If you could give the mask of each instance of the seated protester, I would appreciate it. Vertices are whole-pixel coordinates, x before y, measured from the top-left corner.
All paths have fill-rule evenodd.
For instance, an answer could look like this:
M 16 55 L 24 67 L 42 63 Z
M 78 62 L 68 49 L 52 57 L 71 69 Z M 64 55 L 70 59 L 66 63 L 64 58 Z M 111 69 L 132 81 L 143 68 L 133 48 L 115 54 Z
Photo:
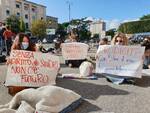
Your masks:
M 11 48 L 11 50 L 21 50 L 32 51 L 36 51 L 36 47 L 35 44 L 31 43 L 30 38 L 26 35 L 23 33 L 19 33 L 16 37 L 13 44 Z M 9 94 L 13 95 L 22 90 L 28 87 L 16 86 L 8 86 L 8 90 Z M 6 63 L 9 64 L 9 62 Z
M 144 58 L 143 69 L 150 69 L 150 41 L 144 41 L 142 45 L 142 46 L 146 47 L 145 48 Z
M 82 62 L 86 60 L 84 59 L 82 60 L 65 60 L 65 64 L 69 66 L 70 67 L 79 67 Z M 75 37 L 75 36 L 72 31 L 70 34 L 69 32 L 68 39 L 64 42 L 68 43 L 73 42 L 77 42 L 77 37 Z
M 115 84 L 119 84 L 124 83 L 134 84 L 136 82 L 132 79 L 134 78 L 129 77 L 119 76 L 114 76 L 110 74 L 111 75 L 107 74 L 106 75 L 107 81 L 111 82 Z M 112 45 L 116 45 L 120 46 L 124 45 L 128 45 L 128 38 L 124 35 L 126 34 L 121 33 L 117 33 L 113 38 L 112 41 Z
M 100 45 L 108 45 L 108 39 L 106 38 L 102 38 L 99 42 L 98 48 L 96 49 L 98 49 Z M 98 57 L 97 53 L 96 52 L 95 59 L 99 58 Z
M 108 39 L 107 38 L 103 38 L 99 41 L 99 45 L 108 45 Z

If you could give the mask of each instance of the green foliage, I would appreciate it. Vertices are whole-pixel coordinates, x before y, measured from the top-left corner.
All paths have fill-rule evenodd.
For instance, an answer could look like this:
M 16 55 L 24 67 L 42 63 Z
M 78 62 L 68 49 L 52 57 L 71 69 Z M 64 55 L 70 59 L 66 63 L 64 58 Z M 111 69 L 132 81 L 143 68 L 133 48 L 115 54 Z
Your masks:
M 79 40 L 89 40 L 91 35 L 90 31 L 89 31 L 85 29 L 80 29 L 78 32 L 79 36 Z
M 67 34 L 66 30 L 64 29 L 66 29 L 62 24 L 58 24 L 58 28 L 56 32 L 56 35 L 59 35 L 61 39 L 61 40 L 65 40 L 65 38 Z
M 20 17 L 20 22 L 19 29 L 20 27 L 20 32 L 25 32 L 26 28 L 25 30 L 25 24 L 22 17 L 21 19 Z
M 12 32 L 17 33 L 20 31 L 19 25 L 20 21 L 19 23 L 19 17 L 16 16 L 16 15 L 12 15 L 6 19 L 6 24 L 11 27 Z
M 95 39 L 99 39 L 99 34 L 94 34 L 93 38 Z
M 32 22 L 32 25 L 31 30 L 32 34 L 40 39 L 43 39 L 46 35 L 46 28 L 47 24 L 46 26 L 46 21 L 42 20 L 36 20 Z
M 145 15 L 140 18 L 140 20 L 145 20 L 150 19 L 150 14 L 146 15 Z
M 116 31 L 115 27 L 114 29 L 109 29 L 111 30 L 106 31 L 106 36 L 109 36 L 114 37 Z
M 63 34 L 64 36 L 65 32 L 66 30 L 67 32 L 67 27 L 68 29 L 69 25 L 78 27 L 73 30 L 75 30 L 75 34 L 79 34 L 78 35 L 79 40 L 89 40 L 91 36 L 90 30 L 89 32 L 88 29 L 87 30 L 89 23 L 88 21 L 84 21 L 85 19 L 86 18 L 82 18 L 80 19 L 74 19 L 70 21 L 70 24 L 69 22 L 65 22 L 61 24 L 58 24 L 58 28 L 57 32 L 58 34 L 61 33 L 60 35 Z
M 80 18 L 82 19 L 75 19 L 71 21 L 71 25 L 77 26 L 77 30 L 76 30 L 79 37 L 78 36 L 79 40 L 89 40 L 91 36 L 90 30 L 89 32 L 88 29 L 87 30 L 89 23 L 90 22 L 85 21 L 84 22 L 85 18 Z
M 58 26 L 57 30 L 65 30 L 65 28 L 62 24 L 58 24 Z
M 143 20 L 141 21 L 136 21 L 124 23 L 119 26 L 118 31 L 121 32 L 129 34 L 137 33 L 146 32 L 150 32 L 150 20 Z
M 61 24 L 64 30 L 66 30 L 69 25 L 69 22 L 65 22 Z

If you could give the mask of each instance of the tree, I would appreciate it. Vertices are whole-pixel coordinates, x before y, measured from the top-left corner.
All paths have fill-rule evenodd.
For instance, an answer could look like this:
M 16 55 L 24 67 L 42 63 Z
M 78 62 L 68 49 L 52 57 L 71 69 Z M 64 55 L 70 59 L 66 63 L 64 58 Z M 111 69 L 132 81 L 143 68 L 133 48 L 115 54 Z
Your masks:
M 19 23 L 19 17 L 16 16 L 16 15 L 12 15 L 6 19 L 6 23 L 9 27 L 10 25 L 10 27 L 12 31 L 12 32 L 17 33 L 20 31 L 19 25 L 20 21 Z
M 141 21 L 136 21 L 123 23 L 119 26 L 118 31 L 121 32 L 129 34 L 138 33 L 146 32 L 150 32 L 150 20 L 139 20 Z
M 60 37 L 58 38 L 61 38 L 61 40 L 65 40 L 65 35 L 66 37 L 67 33 L 65 29 L 67 29 L 63 26 L 65 25 L 59 24 L 58 23 L 58 28 L 56 32 L 56 35 Z
M 46 36 L 46 28 L 47 24 L 46 26 L 46 21 L 42 20 L 36 20 L 32 22 L 32 26 L 31 29 L 32 34 L 41 40 Z
M 84 22 L 85 18 L 80 18 L 82 19 L 74 19 L 69 22 L 65 22 L 61 24 L 58 24 L 57 34 L 61 34 L 64 36 L 62 37 L 66 37 L 63 35 L 66 35 L 67 30 L 71 30 L 70 29 L 76 32 L 73 33 L 77 34 L 79 40 L 89 40 L 91 36 L 91 32 L 88 30 L 89 22 L 90 21 L 85 21 Z
M 79 19 L 75 19 L 71 21 L 71 25 L 74 26 L 78 27 L 76 28 L 77 30 L 76 29 L 79 39 L 80 40 L 89 40 L 91 36 L 91 32 L 88 30 L 89 22 L 88 21 L 84 21 L 85 19 L 86 18 L 83 18 Z
M 25 24 L 22 17 L 20 18 L 20 22 L 19 29 L 20 27 L 20 32 L 25 32 Z
M 106 32 L 106 36 L 111 36 L 113 38 L 115 34 L 116 30 L 114 27 L 113 29 L 111 29 L 107 31 Z
M 143 16 L 139 19 L 141 20 L 145 20 L 150 19 L 150 14 L 148 14 Z

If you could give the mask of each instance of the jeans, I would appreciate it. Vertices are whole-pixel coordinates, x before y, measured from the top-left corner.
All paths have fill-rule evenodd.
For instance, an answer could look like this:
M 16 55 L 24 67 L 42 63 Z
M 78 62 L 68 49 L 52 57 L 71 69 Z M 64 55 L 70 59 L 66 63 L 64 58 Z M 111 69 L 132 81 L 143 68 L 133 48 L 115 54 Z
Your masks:
M 143 69 L 148 69 L 148 65 L 150 65 L 150 57 L 148 56 L 146 56 L 144 60 L 143 67 Z

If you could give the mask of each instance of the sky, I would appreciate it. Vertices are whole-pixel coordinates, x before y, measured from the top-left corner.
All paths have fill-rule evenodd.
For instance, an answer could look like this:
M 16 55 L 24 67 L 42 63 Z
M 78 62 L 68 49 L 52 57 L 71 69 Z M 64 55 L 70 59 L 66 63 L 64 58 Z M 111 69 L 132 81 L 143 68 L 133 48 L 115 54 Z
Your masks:
M 69 4 L 66 2 L 69 1 L 71 5 L 71 19 L 74 19 L 86 17 L 92 17 L 96 19 L 101 19 L 105 21 L 107 26 L 107 29 L 118 27 L 119 24 L 123 22 L 138 20 L 141 16 L 148 14 L 150 14 L 150 0 L 27 0 L 29 1 L 44 5 L 47 7 L 46 10 L 46 14 L 49 16 L 53 16 L 58 18 L 58 22 L 60 23 L 67 22 L 69 19 Z

